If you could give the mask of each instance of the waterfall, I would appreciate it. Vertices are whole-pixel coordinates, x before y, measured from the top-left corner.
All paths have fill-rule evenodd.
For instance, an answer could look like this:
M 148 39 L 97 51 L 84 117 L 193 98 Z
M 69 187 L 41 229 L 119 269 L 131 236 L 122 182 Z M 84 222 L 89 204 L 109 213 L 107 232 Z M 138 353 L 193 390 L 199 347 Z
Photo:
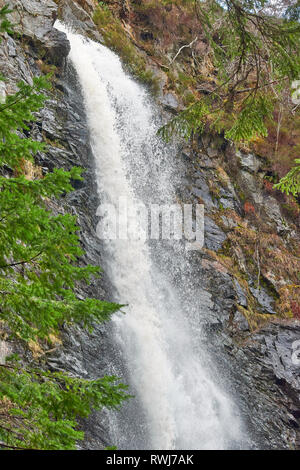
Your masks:
M 184 273 L 188 269 L 189 255 L 183 251 L 180 241 L 150 243 L 144 240 L 117 240 L 103 241 L 104 267 L 113 287 L 114 301 L 128 305 L 113 320 L 113 339 L 116 349 L 120 351 L 133 397 L 127 414 L 111 416 L 115 441 L 111 444 L 124 449 L 142 448 L 157 449 L 220 449 L 239 448 L 244 438 L 240 418 L 232 399 L 227 396 L 212 369 L 210 358 L 201 343 L 201 315 L 205 315 L 205 304 L 208 300 L 204 291 L 201 298 L 194 296 L 190 277 Z M 135 81 L 124 69 L 117 55 L 104 46 L 72 33 L 57 21 L 56 26 L 67 34 L 71 47 L 69 59 L 76 70 L 81 87 L 95 162 L 99 197 L 101 203 L 118 205 L 119 196 L 125 198 L 129 205 L 133 203 L 173 203 L 176 197 L 176 188 L 180 183 L 181 164 L 176 162 L 176 145 L 165 145 L 157 136 L 157 130 L 161 123 L 160 114 L 144 87 Z M 175 282 L 176 272 L 180 277 L 180 287 Z

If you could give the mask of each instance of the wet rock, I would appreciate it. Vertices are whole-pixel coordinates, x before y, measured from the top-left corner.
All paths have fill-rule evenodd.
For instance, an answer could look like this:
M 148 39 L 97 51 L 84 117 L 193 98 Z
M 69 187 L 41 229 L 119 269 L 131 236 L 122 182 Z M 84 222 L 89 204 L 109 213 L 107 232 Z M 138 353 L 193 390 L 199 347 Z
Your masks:
M 229 178 L 228 178 L 224 184 L 219 186 L 220 203 L 224 209 L 230 209 L 238 211 L 239 209 L 239 204 L 237 195 L 233 186 Z M 226 188 L 225 186 L 226 183 Z
M 236 279 L 234 279 L 233 284 L 234 282 L 234 287 L 236 292 L 237 298 L 237 303 L 242 306 L 245 307 L 249 306 L 248 305 L 248 302 L 246 294 L 244 290 Z
M 76 164 L 76 165 L 80 164 L 80 159 L 75 157 L 74 158 L 74 153 L 54 146 L 49 146 L 48 149 L 47 154 L 39 155 L 39 159 L 43 165 L 47 165 L 48 168 L 52 169 L 59 165 L 65 169 L 69 169 Z
M 226 238 L 226 234 L 219 228 L 211 218 L 206 216 L 205 219 L 204 226 L 205 224 L 204 239 L 204 246 L 209 249 L 214 251 L 218 251 L 222 246 Z
M 70 51 L 70 45 L 65 34 L 57 29 L 53 29 L 44 36 L 42 41 L 43 45 L 46 45 L 47 55 L 49 54 L 50 60 L 51 63 L 58 66 L 62 66 L 66 58 Z
M 57 371 L 62 371 L 62 372 L 66 370 L 66 364 L 67 366 L 67 370 L 71 373 L 78 377 L 87 378 L 89 377 L 88 371 L 83 367 L 82 362 L 79 358 L 71 354 L 67 354 L 66 350 L 61 352 L 61 355 L 55 358 L 51 359 L 51 356 L 47 361 L 48 365 L 53 369 Z
M 204 184 L 202 188 L 196 187 L 192 187 L 191 192 L 191 193 L 202 201 L 200 202 L 204 204 L 206 208 L 210 209 L 214 207 L 215 207 L 215 205 L 208 191 L 206 191 L 206 186 L 205 188 Z
M 66 196 L 66 199 L 69 205 L 77 207 L 87 202 L 86 200 L 87 198 L 86 189 L 84 188 L 81 189 L 73 191 Z
M 0 103 L 3 103 L 5 101 L 6 95 L 6 87 L 5 83 L 1 81 L 0 84 Z
M 42 122 L 42 129 L 46 135 L 48 139 L 54 140 L 61 135 L 62 126 L 57 122 L 56 110 L 52 108 L 56 107 L 56 102 L 52 100 L 48 100 L 47 106 L 40 111 L 39 116 Z
M 258 289 L 257 289 L 253 287 L 249 287 L 250 290 L 253 296 L 254 296 L 261 307 L 263 312 L 265 313 L 274 314 L 276 313 L 273 307 L 274 307 L 274 299 L 270 297 L 266 291 L 262 286 Z
M 234 315 L 234 320 L 233 318 L 234 324 L 238 329 L 239 330 L 245 332 L 250 331 L 249 323 L 248 322 L 246 318 L 242 313 L 237 310 Z
M 207 181 L 204 175 L 201 171 L 197 171 L 194 176 L 196 178 L 193 182 L 191 189 L 191 193 L 195 196 L 200 199 L 203 204 L 204 204 L 206 209 L 212 209 L 217 207 L 217 205 L 213 199 L 211 195 L 209 185 L 208 187 Z
M 227 274 L 228 272 L 225 266 L 223 265 L 219 262 L 214 260 L 206 259 L 204 258 L 202 261 L 202 266 L 203 268 L 212 269 L 215 271 L 222 273 L 226 273 Z
M 24 55 L 22 47 L 15 41 L 11 38 L 7 36 L 3 40 L 1 44 L 0 51 L 0 64 L 1 74 L 6 77 L 5 88 L 6 94 L 11 94 L 17 91 L 17 83 L 22 80 L 32 85 L 32 81 L 33 73 L 29 61 Z M 37 74 L 37 71 L 34 72 Z
M 253 423 L 257 425 L 262 437 L 260 448 L 281 449 L 295 447 L 291 443 L 299 440 L 300 418 L 300 366 L 293 363 L 293 346 L 300 337 L 300 323 L 296 321 L 289 321 L 270 324 L 252 336 L 239 352 L 239 358 L 240 364 L 244 371 L 244 378 L 247 382 L 245 393 L 253 409 Z M 265 419 L 261 423 L 259 417 L 263 407 Z M 251 397 L 252 393 L 256 394 L 255 400 Z M 269 440 L 262 444 L 267 435 Z

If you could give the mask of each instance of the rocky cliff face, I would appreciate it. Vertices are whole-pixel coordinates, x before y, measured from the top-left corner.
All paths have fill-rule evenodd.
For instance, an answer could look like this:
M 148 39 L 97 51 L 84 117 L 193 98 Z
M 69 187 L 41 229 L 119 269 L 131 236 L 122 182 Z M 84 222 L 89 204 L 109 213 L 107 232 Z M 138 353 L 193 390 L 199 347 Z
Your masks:
M 299 233 L 296 220 L 285 213 L 282 201 L 264 182 L 269 169 L 265 159 L 249 151 L 237 152 L 219 136 L 204 135 L 188 145 L 182 145 L 181 161 L 185 169 L 185 181 L 179 196 L 185 202 L 204 202 L 206 210 L 205 231 L 205 246 L 200 257 L 192 261 L 206 296 L 209 313 L 204 321 L 211 352 L 220 364 L 220 375 L 227 371 L 228 386 L 240 396 L 239 405 L 253 438 L 253 448 L 300 448 L 300 366 L 292 362 L 293 343 L 300 339 L 300 329 L 297 278 L 299 270 Z M 13 92 L 19 79 L 31 83 L 33 76 L 53 70 L 53 88 L 45 107 L 40 113 L 30 132 L 38 140 L 45 140 L 48 145 L 47 153 L 38 155 L 37 162 L 46 173 L 56 166 L 66 168 L 76 165 L 86 168 L 84 182 L 77 184 L 74 192 L 63 200 L 62 205 L 52 206 L 55 211 L 70 211 L 78 216 L 82 243 L 87 254 L 82 263 L 101 264 L 101 248 L 95 233 L 98 200 L 95 181 L 93 159 L 81 96 L 74 71 L 66 61 L 69 45 L 66 36 L 53 27 L 57 16 L 73 26 L 74 30 L 102 42 L 102 36 L 91 19 L 95 5 L 92 0 L 62 0 L 55 3 L 51 0 L 9 0 L 9 4 L 14 8 L 13 18 L 18 34 L 4 38 L 0 48 L 0 72 L 7 78 L 4 93 Z M 110 359 L 118 354 L 110 342 L 110 326 L 97 326 L 92 335 L 79 329 L 62 331 L 63 345 L 47 355 L 48 367 L 62 369 L 86 377 L 94 377 L 113 372 Z M 101 448 L 110 443 L 105 416 L 95 414 L 83 426 L 86 431 L 85 448 Z M 168 78 L 147 54 L 146 61 L 159 79 L 160 91 L 157 100 L 163 113 L 175 112 L 180 105 L 180 98 L 166 86 Z M 78 296 L 109 297 L 110 287 L 105 276 L 87 288 L 78 287 Z M 3 356 L 15 346 L 2 340 L 1 349 Z

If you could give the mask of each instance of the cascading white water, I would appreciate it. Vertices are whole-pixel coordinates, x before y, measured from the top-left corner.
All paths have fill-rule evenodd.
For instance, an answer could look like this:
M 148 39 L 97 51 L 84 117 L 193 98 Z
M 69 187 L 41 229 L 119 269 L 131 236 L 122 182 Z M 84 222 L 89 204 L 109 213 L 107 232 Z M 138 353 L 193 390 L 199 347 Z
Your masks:
M 148 443 L 142 440 L 141 447 L 153 449 L 220 449 L 238 447 L 242 439 L 239 420 L 232 404 L 206 366 L 207 358 L 201 344 L 198 331 L 194 331 L 189 320 L 189 312 L 184 308 L 177 290 L 166 273 L 158 269 L 153 256 L 147 242 L 140 240 L 115 240 L 104 243 L 106 271 L 114 288 L 114 300 L 129 306 L 125 308 L 126 314 L 114 316 L 116 346 L 121 348 L 132 391 L 142 406 Z M 106 47 L 68 31 L 63 25 L 57 22 L 56 26 L 66 33 L 71 44 L 70 58 L 80 81 L 96 165 L 98 188 L 101 202 L 118 205 L 119 196 L 125 197 L 129 205 L 134 202 L 153 203 L 169 203 L 175 201 L 175 191 L 178 174 L 173 153 L 174 149 L 163 144 L 156 135 L 159 124 L 159 117 L 145 89 L 125 72 L 118 57 Z M 133 436 L 119 437 L 116 430 L 117 447 L 130 449 L 133 445 Z M 133 421 L 139 418 L 131 416 L 131 428 L 139 425 Z M 182 291 L 190 292 L 189 284 L 180 287 Z M 190 313 L 196 309 L 191 298 Z M 157 243 L 158 250 L 163 250 L 163 245 Z

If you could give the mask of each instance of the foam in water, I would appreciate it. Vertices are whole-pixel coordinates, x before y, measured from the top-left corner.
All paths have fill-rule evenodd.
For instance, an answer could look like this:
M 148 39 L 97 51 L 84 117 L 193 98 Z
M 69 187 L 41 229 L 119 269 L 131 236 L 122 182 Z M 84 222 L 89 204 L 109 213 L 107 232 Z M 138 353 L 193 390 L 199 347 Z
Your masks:
M 187 318 L 189 312 L 184 311 L 179 295 L 171 280 L 155 266 L 147 242 L 134 240 L 116 240 L 105 243 L 106 270 L 115 289 L 114 300 L 127 305 L 126 315 L 118 315 L 114 317 L 116 346 L 121 349 L 128 373 L 131 388 L 142 406 L 144 413 L 147 441 L 139 443 L 143 448 L 162 449 L 224 449 L 238 446 L 242 439 L 239 419 L 233 405 L 206 367 L 206 354 L 199 344 L 197 329 L 193 330 Z M 125 72 L 118 57 L 106 47 L 69 31 L 57 21 L 56 26 L 66 33 L 71 44 L 70 59 L 77 73 L 81 86 L 91 139 L 91 143 L 96 162 L 97 182 L 101 202 L 117 204 L 119 196 L 126 197 L 129 204 L 133 202 L 174 202 L 176 181 L 178 171 L 171 156 L 174 149 L 169 148 L 156 137 L 159 120 L 146 91 Z M 120 437 L 116 430 L 117 448 L 133 448 L 132 436 Z M 132 426 L 138 428 L 138 424 L 131 416 Z M 188 292 L 189 284 L 180 287 Z

